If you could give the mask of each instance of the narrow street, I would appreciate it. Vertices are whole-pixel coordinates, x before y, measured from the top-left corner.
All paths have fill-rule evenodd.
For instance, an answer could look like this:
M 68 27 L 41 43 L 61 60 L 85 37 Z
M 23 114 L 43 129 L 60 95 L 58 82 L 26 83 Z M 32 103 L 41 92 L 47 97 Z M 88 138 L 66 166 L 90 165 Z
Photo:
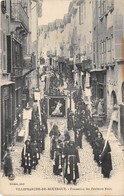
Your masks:
M 124 188 L 123 184 L 124 180 L 124 0 L 0 0 L 0 33 L 1 41 L 0 48 L 0 87 L 1 91 L 0 100 L 0 164 L 0 196 L 18 196 L 22 195 L 29 196 L 73 196 L 77 195 L 84 196 L 124 196 Z
M 101 169 L 94 160 L 93 150 L 90 145 L 87 141 L 84 135 L 83 136 L 82 144 L 83 148 L 82 149 L 78 148 L 80 160 L 79 167 L 79 174 L 80 176 L 78 180 L 77 179 L 76 189 L 82 190 L 99 189 L 103 189 L 107 188 L 114 192 L 118 188 L 113 184 L 116 182 L 122 183 L 124 179 L 121 174 L 123 172 L 124 152 L 124 147 L 120 145 L 118 140 L 112 132 L 110 133 L 109 142 L 111 147 L 112 163 L 113 169 L 111 172 L 110 178 L 104 178 L 101 173 Z M 33 188 L 39 187 L 39 194 L 44 191 L 49 189 L 53 189 L 54 187 L 58 187 L 62 189 L 65 187 L 66 191 L 71 191 L 71 189 L 75 189 L 75 185 L 71 184 L 67 186 L 67 181 L 63 182 L 63 176 L 53 174 L 53 162 L 50 158 L 50 139 L 49 134 L 51 127 L 49 122 L 48 124 L 48 133 L 45 139 L 45 149 L 41 155 L 39 162 L 36 168 L 36 170 L 32 169 L 31 175 L 28 174 L 24 175 L 24 170 L 21 166 L 21 155 L 22 149 L 24 145 L 24 141 L 17 141 L 15 145 L 12 150 L 11 154 L 13 163 L 13 170 L 15 175 L 15 179 L 12 183 L 5 177 L 3 177 L 3 183 L 8 183 L 12 184 L 11 189 L 13 191 L 16 187 L 16 191 L 19 191 L 23 189 L 17 189 L 17 183 L 19 186 L 22 182 L 22 188 L 26 187 L 35 189 Z M 104 127 L 99 127 L 100 132 L 102 133 L 104 138 L 106 138 L 107 126 L 102 126 Z M 42 81 L 40 88 L 41 92 L 44 93 L 44 87 L 45 85 Z M 72 140 L 74 140 L 74 133 L 71 129 L 69 132 Z M 59 129 L 61 130 L 63 128 L 60 123 Z M 72 106 L 74 104 L 72 98 Z M 70 100 L 68 98 L 68 105 Z M 63 132 L 60 133 L 63 134 Z M 73 111 L 74 113 L 74 108 Z
M 113 183 L 114 179 L 115 181 L 119 175 L 123 170 L 124 154 L 124 150 L 123 146 L 121 146 L 115 136 L 111 132 L 110 139 L 110 143 L 112 150 L 112 156 L 113 170 L 111 174 L 111 178 L 106 180 L 106 178 L 105 180 L 100 172 L 101 168 L 97 166 L 93 159 L 92 149 L 85 139 L 85 137 L 83 137 L 83 149 L 79 149 L 80 162 L 79 166 L 80 176 L 77 186 L 83 185 L 85 183 L 90 182 L 97 181 L 105 183 L 107 181 L 109 181 L 109 184 Z M 41 183 L 45 180 L 53 180 L 54 185 L 56 183 L 61 185 L 62 187 L 63 185 L 63 181 L 62 176 L 57 176 L 53 175 L 52 169 L 53 163 L 50 159 L 50 140 L 48 135 L 45 140 L 45 150 L 42 155 L 41 153 L 41 158 L 37 167 L 36 170 L 32 170 L 32 175 L 24 175 L 23 173 L 23 169 L 24 168 L 20 167 L 21 163 L 21 151 L 23 146 L 23 142 L 17 142 L 13 149 L 12 156 L 14 173 L 16 177 L 15 181 L 21 178 L 21 181 L 26 182 L 27 180 L 29 181 L 33 179 L 35 177 L 41 181 Z M 106 128 L 102 128 L 101 132 L 102 132 L 104 136 L 106 134 L 105 129 Z M 73 135 L 73 132 L 71 131 L 70 135 Z M 34 184 L 35 186 L 35 181 Z

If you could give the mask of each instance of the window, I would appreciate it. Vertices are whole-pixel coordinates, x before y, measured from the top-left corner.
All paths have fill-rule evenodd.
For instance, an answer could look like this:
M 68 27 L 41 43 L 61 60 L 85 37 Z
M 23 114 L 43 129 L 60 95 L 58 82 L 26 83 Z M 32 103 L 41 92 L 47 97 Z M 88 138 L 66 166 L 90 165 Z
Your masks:
M 103 3 L 103 11 L 105 15 L 106 12 L 106 0 L 104 0 Z
M 103 64 L 103 41 L 101 41 L 101 64 Z
M 80 25 L 83 24 L 84 20 L 86 17 L 86 2 L 85 1 L 80 5 L 79 10 L 79 23 Z
M 98 5 L 99 11 L 99 18 L 103 18 L 106 13 L 107 9 L 107 5 L 106 0 L 100 0 Z
M 4 53 L 3 58 L 3 70 L 6 71 L 6 55 Z
M 96 59 L 95 58 L 96 46 L 95 47 L 96 43 L 94 41 L 93 44 L 93 63 L 95 63 Z
M 3 14 L 7 13 L 6 12 L 6 0 L 2 0 L 4 1 L 1 1 L 1 9 Z
M 107 0 L 107 10 L 112 11 L 114 8 L 114 0 Z
M 122 88 L 122 102 L 124 102 L 124 83 L 123 81 Z
M 3 51 L 3 64 L 2 65 L 3 71 L 6 71 L 7 70 L 7 66 L 6 63 L 7 65 L 6 58 L 6 52 L 7 54 L 6 49 L 6 36 L 4 32 L 3 34 L 3 47 L 2 45 Z
M 104 40 L 103 45 L 103 62 L 105 65 L 106 61 L 106 40 Z
M 106 40 L 102 40 L 101 43 L 101 65 L 105 64 L 106 62 Z
M 98 15 L 100 19 L 101 16 L 101 1 L 98 1 Z
M 104 12 L 104 5 L 103 0 L 101 0 L 101 16 L 103 16 Z
M 115 58 L 120 59 L 122 58 L 122 39 L 124 35 L 124 19 L 123 15 L 118 15 L 114 16 L 114 28 L 115 26 L 114 31 L 114 37 L 115 39 L 114 38 L 115 44 Z
M 107 41 L 107 63 L 111 63 L 112 57 L 111 44 L 111 40 L 110 37 Z

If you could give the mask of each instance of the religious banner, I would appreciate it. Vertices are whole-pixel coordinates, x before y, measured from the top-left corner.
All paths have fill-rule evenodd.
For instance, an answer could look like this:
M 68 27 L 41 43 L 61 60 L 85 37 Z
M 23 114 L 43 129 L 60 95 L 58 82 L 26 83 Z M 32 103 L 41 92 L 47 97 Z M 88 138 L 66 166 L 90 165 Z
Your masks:
M 66 118 L 67 114 L 67 97 L 65 96 L 51 96 L 49 97 L 48 98 L 48 118 Z

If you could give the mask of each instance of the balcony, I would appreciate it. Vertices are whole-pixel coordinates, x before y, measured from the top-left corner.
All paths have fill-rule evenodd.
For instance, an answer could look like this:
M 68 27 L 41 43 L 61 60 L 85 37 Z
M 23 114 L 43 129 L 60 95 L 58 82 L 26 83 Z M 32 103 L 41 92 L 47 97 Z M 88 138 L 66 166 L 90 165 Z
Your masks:
M 29 18 L 24 9 L 21 5 L 22 4 L 16 3 L 12 3 L 11 6 L 11 21 L 16 22 L 17 22 L 22 25 L 24 29 L 28 32 L 29 30 Z
M 24 67 L 22 68 L 26 69 L 29 69 L 36 68 L 36 56 L 33 52 L 32 54 L 26 54 L 24 57 Z
M 34 53 L 30 54 L 26 54 L 24 57 L 24 62 L 23 66 L 24 64 L 23 69 L 23 73 L 22 71 L 23 76 L 28 74 L 34 70 L 35 68 L 36 70 L 36 55 L 35 57 Z

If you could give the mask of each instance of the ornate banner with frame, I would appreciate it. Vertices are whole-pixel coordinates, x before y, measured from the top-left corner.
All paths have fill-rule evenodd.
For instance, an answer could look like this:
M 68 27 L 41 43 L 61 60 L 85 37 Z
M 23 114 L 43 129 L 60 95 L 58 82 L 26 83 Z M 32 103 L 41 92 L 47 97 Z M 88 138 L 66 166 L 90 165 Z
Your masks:
M 49 96 L 48 99 L 48 118 L 67 118 L 67 96 L 59 95 L 61 96 L 56 96 L 52 95 L 54 96 Z

